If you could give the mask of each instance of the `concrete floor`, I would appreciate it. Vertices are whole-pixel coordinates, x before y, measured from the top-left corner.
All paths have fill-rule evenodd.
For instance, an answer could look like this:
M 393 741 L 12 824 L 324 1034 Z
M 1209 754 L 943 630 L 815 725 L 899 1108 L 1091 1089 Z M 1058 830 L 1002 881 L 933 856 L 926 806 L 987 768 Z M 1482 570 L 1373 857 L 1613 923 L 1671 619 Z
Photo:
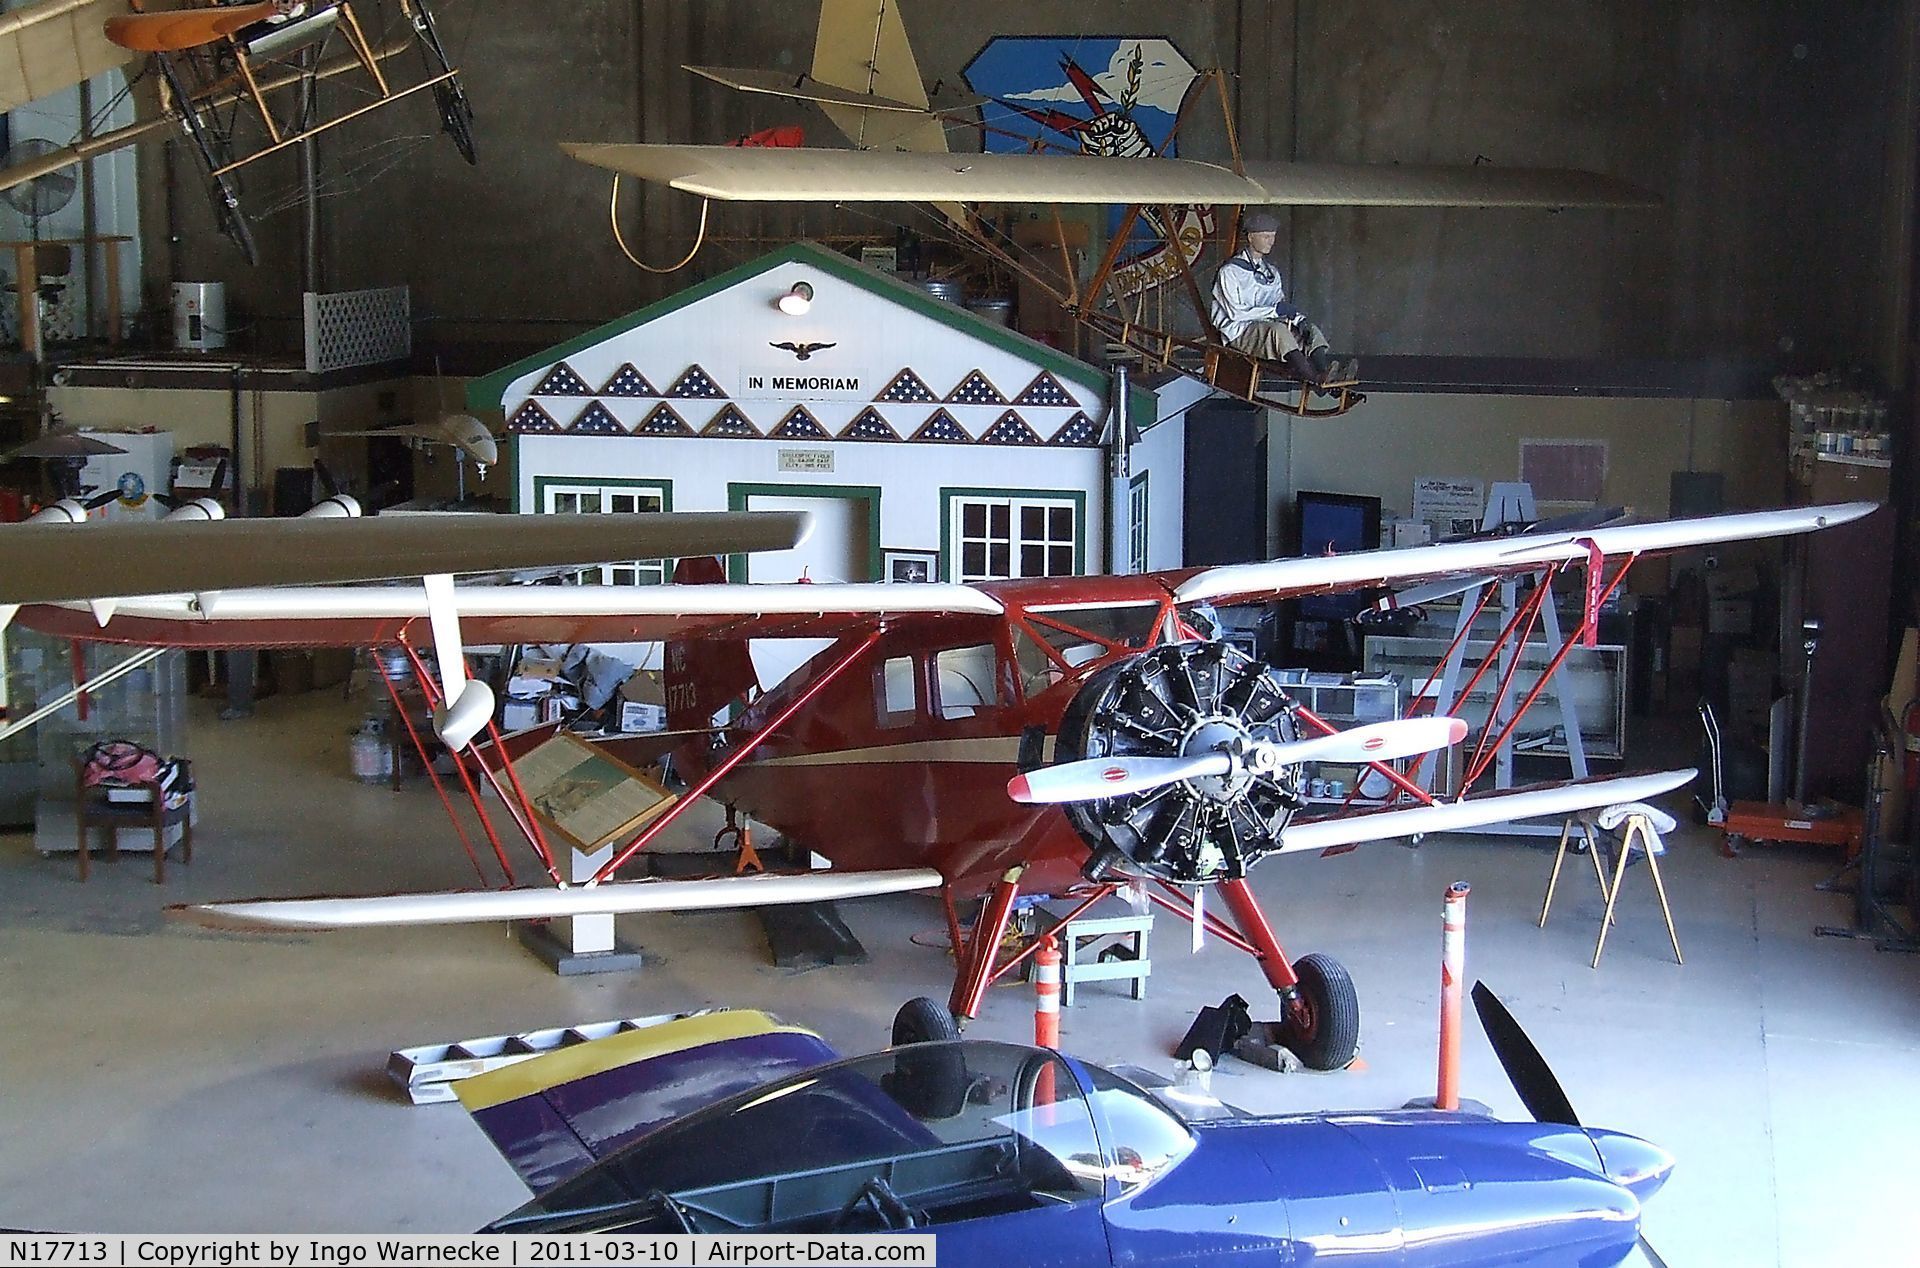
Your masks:
M 24 837 L 0 838 L 0 1226 L 111 1231 L 458 1231 L 516 1206 L 525 1190 L 457 1106 L 410 1107 L 385 1081 L 381 1065 L 393 1047 L 714 1004 L 761 1006 L 817 1029 L 848 1052 L 882 1045 L 893 1009 L 913 993 L 943 995 L 950 976 L 937 902 L 913 895 L 843 909 L 875 957 L 869 965 L 791 973 L 768 967 L 755 920 L 742 912 L 635 920 L 623 931 L 646 947 L 651 964 L 633 976 L 558 979 L 494 926 L 267 938 L 217 934 L 162 922 L 161 904 L 188 899 L 460 885 L 473 879 L 429 789 L 418 781 L 399 795 L 349 778 L 345 735 L 358 714 L 331 695 L 266 701 L 255 720 L 222 724 L 196 702 L 192 738 L 203 808 L 197 859 L 160 890 L 140 855 L 77 883 L 70 854 L 43 860 Z M 1586 967 L 1601 908 L 1587 872 L 1572 871 L 1546 931 L 1533 926 L 1550 856 L 1515 842 L 1453 838 L 1263 866 L 1255 882 L 1290 950 L 1332 952 L 1349 966 L 1363 995 L 1365 1069 L 1326 1075 L 1274 1075 L 1228 1060 L 1214 1083 L 1222 1097 L 1255 1109 L 1390 1106 L 1432 1091 L 1441 891 L 1457 878 L 1472 882 L 1469 972 L 1494 984 L 1552 1062 L 1584 1119 L 1648 1136 L 1676 1154 L 1679 1169 L 1648 1215 L 1648 1232 L 1672 1264 L 1815 1265 L 1911 1262 L 1910 1164 L 1920 1125 L 1920 960 L 1810 936 L 1813 924 L 1845 920 L 1845 901 L 1811 889 L 1833 864 L 1825 855 L 1766 852 L 1726 861 L 1702 832 L 1676 840 L 1667 871 L 1688 963 L 1674 964 L 1647 878 L 1634 872 L 1601 970 Z M 1149 999 L 1135 1004 L 1118 987 L 1089 986 L 1063 1020 L 1064 1045 L 1084 1056 L 1163 1068 L 1197 1007 L 1233 991 L 1270 1001 L 1251 962 L 1218 945 L 1189 957 L 1184 926 L 1161 919 Z M 1522 1111 L 1477 1032 L 1466 1044 L 1464 1090 L 1509 1117 Z M 1031 995 L 997 988 L 972 1034 L 1016 1038 L 1030 1035 Z M 704 845 L 718 819 L 701 807 L 678 835 L 681 845 Z

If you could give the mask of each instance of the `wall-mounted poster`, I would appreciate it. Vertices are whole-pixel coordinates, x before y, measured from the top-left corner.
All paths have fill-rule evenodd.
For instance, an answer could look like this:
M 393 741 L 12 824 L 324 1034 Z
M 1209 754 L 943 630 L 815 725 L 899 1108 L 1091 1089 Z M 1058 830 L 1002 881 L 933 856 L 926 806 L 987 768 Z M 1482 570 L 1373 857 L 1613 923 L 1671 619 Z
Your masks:
M 885 549 L 883 553 L 883 576 L 887 582 L 922 583 L 935 581 L 938 576 L 938 552 Z

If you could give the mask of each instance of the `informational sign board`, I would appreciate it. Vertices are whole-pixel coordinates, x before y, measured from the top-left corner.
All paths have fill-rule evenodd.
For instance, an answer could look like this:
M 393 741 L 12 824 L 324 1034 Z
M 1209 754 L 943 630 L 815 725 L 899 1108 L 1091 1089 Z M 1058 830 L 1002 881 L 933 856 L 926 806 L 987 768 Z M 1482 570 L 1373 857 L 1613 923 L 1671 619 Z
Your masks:
M 1485 487 L 1480 480 L 1441 477 L 1417 477 L 1413 484 L 1412 519 L 1428 522 L 1435 540 L 1478 531 L 1485 509 Z

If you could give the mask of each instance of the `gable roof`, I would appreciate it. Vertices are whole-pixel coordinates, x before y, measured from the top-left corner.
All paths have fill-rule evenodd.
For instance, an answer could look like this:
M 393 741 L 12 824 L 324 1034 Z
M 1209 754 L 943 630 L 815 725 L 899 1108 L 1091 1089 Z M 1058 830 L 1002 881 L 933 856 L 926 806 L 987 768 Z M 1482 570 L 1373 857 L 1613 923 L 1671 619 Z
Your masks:
M 1049 345 L 982 318 L 960 306 L 937 298 L 915 285 L 812 242 L 800 240 L 686 288 L 651 305 L 587 331 L 571 339 L 468 382 L 467 400 L 470 411 L 499 410 L 506 388 L 524 375 L 555 365 L 576 354 L 780 266 L 793 263 L 815 268 L 1040 366 L 1061 379 L 1073 381 L 1102 396 L 1109 390 L 1108 374 Z M 1152 393 L 1138 385 L 1132 387 L 1130 411 L 1138 428 L 1152 425 L 1156 413 Z

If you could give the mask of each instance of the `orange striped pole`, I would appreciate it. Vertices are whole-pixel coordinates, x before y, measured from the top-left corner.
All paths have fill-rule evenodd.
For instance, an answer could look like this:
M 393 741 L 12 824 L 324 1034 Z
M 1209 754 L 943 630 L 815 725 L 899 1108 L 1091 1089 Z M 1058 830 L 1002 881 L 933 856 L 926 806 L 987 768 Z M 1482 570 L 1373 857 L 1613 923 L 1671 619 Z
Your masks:
M 1061 975 L 1061 954 L 1055 937 L 1047 935 L 1034 955 L 1034 976 L 1036 1001 L 1035 1022 L 1035 1043 L 1042 1048 L 1059 1048 Z M 1035 1108 L 1053 1105 L 1056 1091 L 1054 1061 L 1050 1060 L 1039 1073 L 1034 1093 Z
M 1057 1048 L 1059 1043 L 1061 976 L 1061 954 L 1055 937 L 1048 935 L 1034 956 L 1036 1008 L 1035 1015 L 1035 1042 L 1040 1047 Z
M 1442 990 L 1439 1023 L 1439 1058 L 1436 1109 L 1458 1110 L 1458 1073 L 1465 949 L 1466 903 L 1471 887 L 1465 882 L 1455 882 L 1444 895 Z

